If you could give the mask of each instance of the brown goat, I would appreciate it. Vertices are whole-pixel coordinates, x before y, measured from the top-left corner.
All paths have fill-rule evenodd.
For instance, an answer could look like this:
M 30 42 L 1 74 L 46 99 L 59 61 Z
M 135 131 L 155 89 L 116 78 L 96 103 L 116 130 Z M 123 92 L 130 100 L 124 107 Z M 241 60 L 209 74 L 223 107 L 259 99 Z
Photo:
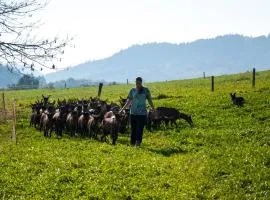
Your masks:
M 87 136 L 88 128 L 88 122 L 90 118 L 90 113 L 83 113 L 78 119 L 78 129 L 82 137 L 83 137 Z
M 47 137 L 51 137 L 51 135 L 53 128 L 53 120 L 52 122 L 53 112 L 54 110 L 52 106 L 48 106 L 50 107 L 44 111 L 41 115 L 40 122 L 40 131 L 42 128 L 44 132 L 44 136 Z
M 90 137 L 91 137 L 95 136 L 96 138 L 96 134 L 94 132 L 95 118 L 94 117 L 90 115 L 87 123 L 88 135 Z
M 101 141 L 106 141 L 106 137 L 109 135 L 110 135 L 112 140 L 112 144 L 115 145 L 118 137 L 119 125 L 119 114 L 114 114 L 111 110 L 104 115 L 104 118 L 102 122 L 102 130 L 103 134 L 101 138 Z
M 72 112 L 67 115 L 66 123 L 66 127 L 67 131 L 71 132 L 70 133 L 71 138 L 73 136 L 74 136 L 77 131 L 78 125 L 78 114 L 76 112 Z
M 56 134 L 57 134 L 58 138 L 62 137 L 62 132 L 64 131 L 65 127 L 65 122 L 66 118 L 65 107 L 63 106 L 61 106 L 60 110 L 53 115 L 53 122 Z

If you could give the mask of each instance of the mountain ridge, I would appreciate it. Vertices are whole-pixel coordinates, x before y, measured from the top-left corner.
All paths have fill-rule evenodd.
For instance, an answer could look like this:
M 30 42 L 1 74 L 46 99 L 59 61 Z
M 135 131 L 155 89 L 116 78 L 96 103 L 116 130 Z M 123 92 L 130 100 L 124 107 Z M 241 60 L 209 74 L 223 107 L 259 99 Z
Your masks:
M 79 79 L 101 80 L 110 81 L 125 82 L 126 79 L 133 79 L 137 76 L 141 76 L 148 81 L 157 81 L 190 78 L 202 76 L 203 72 L 209 75 L 219 75 L 223 74 L 243 72 L 255 67 L 261 70 L 269 69 L 270 63 L 270 36 L 249 37 L 236 34 L 231 34 L 208 39 L 200 39 L 193 42 L 175 44 L 166 42 L 160 43 L 149 43 L 132 46 L 118 52 L 107 58 L 86 62 L 65 70 L 45 75 L 46 81 L 56 81 L 70 78 Z

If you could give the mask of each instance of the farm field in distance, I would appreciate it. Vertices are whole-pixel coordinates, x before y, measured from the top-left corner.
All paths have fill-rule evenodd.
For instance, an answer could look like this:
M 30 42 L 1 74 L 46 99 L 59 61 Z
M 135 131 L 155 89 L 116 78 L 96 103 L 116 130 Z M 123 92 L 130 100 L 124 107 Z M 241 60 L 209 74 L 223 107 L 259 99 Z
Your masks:
M 215 91 L 211 93 L 211 83 L 209 77 L 196 79 L 151 83 L 144 84 L 151 91 L 155 107 L 162 106 L 176 108 L 180 111 L 192 115 L 195 127 L 190 127 L 184 120 L 178 120 L 178 126 L 166 127 L 162 126 L 159 130 L 149 132 L 145 128 L 143 142 L 141 148 L 129 147 L 129 134 L 120 134 L 115 146 L 92 139 L 71 138 L 66 134 L 59 140 L 54 133 L 52 138 L 44 138 L 43 133 L 28 125 L 31 111 L 30 104 L 41 98 L 41 94 L 52 95 L 50 100 L 74 98 L 87 98 L 96 96 L 98 87 L 63 89 L 50 89 L 5 91 L 7 106 L 9 113 L 14 97 L 17 105 L 17 145 L 10 139 L 11 133 L 11 120 L 6 123 L 0 123 L 0 199 L 270 199 L 270 71 L 256 72 L 256 88 L 251 87 L 251 73 L 245 73 L 215 77 Z M 119 96 L 126 97 L 130 89 L 135 84 L 123 85 L 104 86 L 101 98 L 118 103 Z M 230 96 L 231 91 L 245 98 L 245 103 L 243 107 L 233 105 Z M 156 98 L 163 95 L 165 98 Z

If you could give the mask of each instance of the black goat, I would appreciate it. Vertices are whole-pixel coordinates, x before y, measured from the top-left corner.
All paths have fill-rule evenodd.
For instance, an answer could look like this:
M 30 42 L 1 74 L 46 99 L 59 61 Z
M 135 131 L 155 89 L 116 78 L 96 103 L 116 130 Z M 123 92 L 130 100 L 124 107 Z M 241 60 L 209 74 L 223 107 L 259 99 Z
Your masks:
M 192 116 L 191 118 L 191 116 L 184 113 L 180 113 L 177 109 L 173 108 L 161 107 L 159 107 L 152 111 L 149 111 L 148 116 L 148 123 L 147 127 L 150 131 L 152 127 L 157 128 L 159 128 L 160 125 L 163 121 L 166 125 L 167 126 L 170 122 L 171 126 L 172 124 L 176 125 L 176 120 L 181 119 L 183 119 L 191 125 L 189 126 L 193 126 Z
M 236 93 L 232 93 L 234 94 L 230 93 L 231 99 L 233 103 L 234 104 L 238 106 L 243 106 L 244 102 L 245 101 L 243 97 L 236 97 Z

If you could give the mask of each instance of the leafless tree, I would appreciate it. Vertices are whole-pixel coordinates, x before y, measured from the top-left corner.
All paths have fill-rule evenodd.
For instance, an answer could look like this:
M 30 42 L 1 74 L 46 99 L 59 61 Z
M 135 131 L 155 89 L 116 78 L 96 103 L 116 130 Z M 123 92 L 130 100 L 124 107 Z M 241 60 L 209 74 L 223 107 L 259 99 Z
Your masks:
M 34 19 L 33 15 L 38 13 L 41 10 L 45 8 L 48 2 L 43 0 L 0 0 L 0 64 L 8 67 L 10 71 L 16 70 L 20 70 L 18 66 L 22 66 L 22 71 L 26 68 L 33 70 L 41 70 L 45 67 L 46 68 L 54 69 L 55 67 L 54 61 L 61 61 L 60 55 L 64 53 L 64 48 L 69 44 L 72 39 L 67 37 L 66 39 L 52 38 L 42 38 L 38 39 L 36 35 L 32 33 L 42 24 L 39 20 Z

